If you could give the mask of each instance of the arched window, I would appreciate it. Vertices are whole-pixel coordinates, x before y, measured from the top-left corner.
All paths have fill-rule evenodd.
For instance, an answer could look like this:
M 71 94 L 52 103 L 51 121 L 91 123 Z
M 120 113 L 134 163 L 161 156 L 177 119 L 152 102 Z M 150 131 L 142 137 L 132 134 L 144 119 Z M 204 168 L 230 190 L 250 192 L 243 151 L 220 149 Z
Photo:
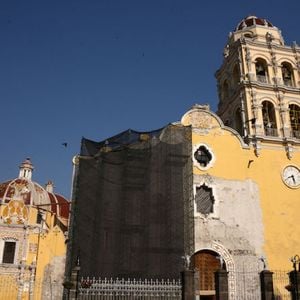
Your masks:
M 235 112 L 235 119 L 234 117 L 235 123 L 235 128 L 242 137 L 244 133 L 243 130 L 243 126 L 241 112 L 240 108 L 238 108 Z
M 267 65 L 264 59 L 258 58 L 255 65 L 256 75 L 257 81 L 264 83 L 268 83 L 268 76 L 267 69 Z
M 247 33 L 243 35 L 245 36 L 243 37 L 248 38 L 253 38 L 253 34 L 251 33 Z
M 270 102 L 268 101 L 264 101 L 262 104 L 263 107 L 262 108 L 263 124 L 265 133 L 265 135 L 270 136 L 278 136 L 275 111 L 274 105 Z
M 300 106 L 293 104 L 292 104 L 290 105 L 289 106 L 290 123 L 291 127 L 291 136 L 296 138 L 300 139 Z
M 228 99 L 229 95 L 229 88 L 227 80 L 224 80 L 222 87 L 222 100 L 225 101 Z
M 234 65 L 236 66 L 234 67 L 232 75 L 233 75 L 233 80 L 234 84 L 238 84 L 240 81 L 239 69 L 238 65 Z
M 281 68 L 282 72 L 282 76 L 283 84 L 287 86 L 291 86 L 295 85 L 292 83 L 294 82 L 293 77 L 293 71 L 292 67 L 289 63 L 285 62 L 283 64 L 282 62 Z

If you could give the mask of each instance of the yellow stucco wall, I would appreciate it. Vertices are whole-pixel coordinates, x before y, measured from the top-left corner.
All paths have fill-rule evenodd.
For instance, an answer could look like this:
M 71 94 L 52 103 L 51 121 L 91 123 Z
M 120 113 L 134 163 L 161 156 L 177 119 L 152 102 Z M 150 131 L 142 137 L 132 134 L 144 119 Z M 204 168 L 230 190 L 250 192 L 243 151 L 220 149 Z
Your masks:
M 298 222 L 300 207 L 300 188 L 296 189 L 289 188 L 283 183 L 282 176 L 282 170 L 288 165 L 294 165 L 300 167 L 300 148 L 289 161 L 287 157 L 285 149 L 282 145 L 275 145 L 270 144 L 261 149 L 259 156 L 256 156 L 253 147 L 243 144 L 234 131 L 224 126 L 217 116 L 207 111 L 196 110 L 189 111 L 182 119 L 182 124 L 187 125 L 192 124 L 193 128 L 192 142 L 195 147 L 200 144 L 205 144 L 212 150 L 215 160 L 211 167 L 206 170 L 202 170 L 194 164 L 193 171 L 195 175 L 201 175 L 208 174 L 214 177 L 228 179 L 245 181 L 249 179 L 253 181 L 258 185 L 259 193 L 259 201 L 262 213 L 264 242 L 263 247 L 270 269 L 275 270 L 287 270 L 291 269 L 290 257 L 298 253 L 300 249 L 300 227 Z M 199 118 L 206 119 L 204 123 L 198 120 Z
M 65 236 L 63 230 L 57 225 L 55 225 L 55 215 L 49 211 L 43 210 L 44 215 L 42 224 L 37 224 L 37 208 L 28 205 L 28 219 L 22 224 L 0 224 L 1 237 L 5 235 L 16 239 L 18 244 L 18 250 L 16 254 L 15 264 L 3 266 L 1 270 L 0 285 L 7 287 L 0 290 L 0 299 L 3 299 L 12 293 L 18 293 L 24 299 L 29 299 L 29 285 L 30 277 L 34 272 L 34 299 L 43 299 L 42 292 L 42 288 L 44 280 L 52 280 L 53 285 L 58 284 L 62 287 L 66 249 Z M 18 285 L 13 286 L 12 282 L 15 282 L 21 276 L 25 283 L 25 289 L 23 286 L 21 294 Z M 7 205 L 3 203 L 0 207 L 0 216 Z M 23 259 L 23 271 L 18 267 Z

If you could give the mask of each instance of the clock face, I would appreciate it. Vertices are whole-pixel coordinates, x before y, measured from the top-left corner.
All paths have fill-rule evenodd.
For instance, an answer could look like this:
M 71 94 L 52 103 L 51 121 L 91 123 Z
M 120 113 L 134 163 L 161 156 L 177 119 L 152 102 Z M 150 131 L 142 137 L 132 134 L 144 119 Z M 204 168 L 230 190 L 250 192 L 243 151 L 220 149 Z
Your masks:
M 282 174 L 282 178 L 285 184 L 290 187 L 295 188 L 299 188 L 300 186 L 300 172 L 299 168 L 295 166 L 290 165 L 286 167 L 285 167 Z

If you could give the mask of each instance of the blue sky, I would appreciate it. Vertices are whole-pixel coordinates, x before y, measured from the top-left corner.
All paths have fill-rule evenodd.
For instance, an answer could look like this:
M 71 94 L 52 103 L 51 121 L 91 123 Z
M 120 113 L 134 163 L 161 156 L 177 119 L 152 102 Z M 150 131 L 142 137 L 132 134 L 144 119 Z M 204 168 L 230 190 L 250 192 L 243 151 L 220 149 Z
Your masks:
M 300 0 L 280 1 L 204 1 L 188 0 L 184 1 L 170 0 L 88 0 L 16 1 L 12 0 L 0 2 L 0 96 L 1 110 L 0 123 L 2 135 L 0 162 L 0 182 L 17 177 L 19 165 L 26 157 L 30 157 L 35 167 L 33 179 L 42 185 L 50 179 L 55 183 L 55 191 L 69 197 L 71 188 L 72 157 L 79 152 L 81 136 L 98 141 L 109 137 L 129 128 L 142 131 L 154 130 L 178 119 L 195 103 L 209 103 L 215 112 L 218 100 L 214 74 L 221 64 L 223 49 L 229 32 L 233 30 L 240 20 L 251 14 L 267 19 L 280 29 L 287 45 L 297 40 L 300 45 L 299 15 Z M 65 141 L 69 143 L 67 149 L 61 145 Z

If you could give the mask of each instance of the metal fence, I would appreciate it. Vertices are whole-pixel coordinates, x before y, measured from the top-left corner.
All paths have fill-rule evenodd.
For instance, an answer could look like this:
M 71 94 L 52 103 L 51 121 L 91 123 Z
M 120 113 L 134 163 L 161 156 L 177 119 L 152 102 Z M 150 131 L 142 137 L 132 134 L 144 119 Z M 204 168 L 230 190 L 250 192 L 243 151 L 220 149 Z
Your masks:
M 291 298 L 290 292 L 285 288 L 289 285 L 289 272 L 291 271 L 273 271 L 273 285 L 275 300 L 290 300 Z
M 24 273 L 21 275 L 17 273 L 6 273 L 2 272 L 0 275 L 0 300 L 15 300 L 19 299 L 26 300 L 57 300 L 62 299 L 63 291 L 63 287 L 62 283 L 49 280 L 47 281 L 32 280 L 31 273 Z
M 257 271 L 245 271 L 241 272 L 235 272 L 236 284 L 236 300 L 249 300 L 260 299 L 261 297 L 261 290 L 259 272 Z
M 77 296 L 79 300 L 127 300 L 131 299 L 140 300 L 177 300 L 181 299 L 182 291 L 182 285 L 180 280 L 160 280 L 110 279 L 104 279 L 86 278 L 80 280 Z M 62 299 L 63 289 L 62 284 L 54 281 L 30 281 L 26 275 L 21 278 L 16 274 L 2 274 L 0 276 L 0 299 L 11 300 L 19 299 L 26 300 L 57 300 Z M 235 274 L 236 282 L 236 290 L 234 300 L 255 300 L 260 299 L 260 281 L 258 272 L 238 272 Z M 287 289 L 289 285 L 289 271 L 273 271 L 274 300 L 291 300 L 291 296 Z
M 247 300 L 260 299 L 261 297 L 260 272 L 252 271 L 248 272 L 244 271 L 235 273 L 236 281 L 236 300 Z M 289 284 L 289 271 L 282 271 L 276 270 L 272 271 L 273 275 L 273 282 L 274 300 L 292 300 L 291 295 L 287 288 Z
M 86 300 L 91 299 L 99 299 L 128 300 L 132 299 L 151 300 L 177 300 L 181 299 L 182 287 L 180 280 L 152 280 L 118 279 L 103 279 L 87 278 L 81 280 L 78 292 L 78 299 L 82 299 Z

